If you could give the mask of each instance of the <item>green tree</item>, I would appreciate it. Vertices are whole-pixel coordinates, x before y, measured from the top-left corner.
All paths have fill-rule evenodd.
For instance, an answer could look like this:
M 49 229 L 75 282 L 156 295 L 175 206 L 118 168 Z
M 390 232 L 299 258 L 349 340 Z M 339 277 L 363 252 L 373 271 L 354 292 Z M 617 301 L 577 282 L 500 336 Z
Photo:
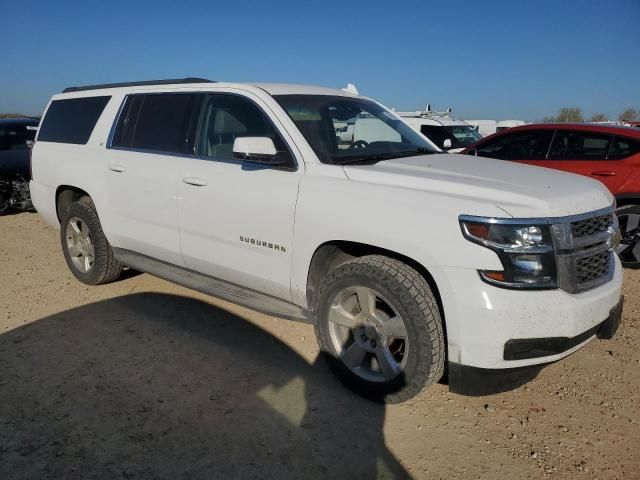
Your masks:
M 618 120 L 624 122 L 638 121 L 638 112 L 636 109 L 632 108 L 628 108 L 619 115 Z
M 608 121 L 608 117 L 603 113 L 596 113 L 592 115 L 589 121 L 592 122 L 606 122 Z

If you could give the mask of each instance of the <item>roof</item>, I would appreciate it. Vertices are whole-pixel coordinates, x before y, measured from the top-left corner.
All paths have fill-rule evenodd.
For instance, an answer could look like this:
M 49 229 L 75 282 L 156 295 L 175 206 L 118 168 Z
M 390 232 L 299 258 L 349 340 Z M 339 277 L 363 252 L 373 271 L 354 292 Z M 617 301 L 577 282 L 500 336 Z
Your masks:
M 139 81 L 90 85 L 68 87 L 64 89 L 62 93 L 67 93 L 80 91 L 95 90 L 124 87 L 139 86 L 168 85 L 191 83 L 215 83 L 215 81 L 197 77 L 186 77 L 188 78 Z
M 530 124 L 513 127 L 507 130 L 498 133 L 498 135 L 508 132 L 545 129 L 564 130 L 574 130 L 606 133 L 614 135 L 618 135 L 636 138 L 640 138 L 640 129 L 628 126 L 612 125 L 604 125 L 585 123 L 540 123 L 536 124 Z
M 131 90 L 146 90 L 153 91 L 157 89 L 162 89 L 176 87 L 197 87 L 204 90 L 208 87 L 249 87 L 258 88 L 272 95 L 298 94 L 315 95 L 333 95 L 355 97 L 358 96 L 348 91 L 318 86 L 278 83 L 254 83 L 216 82 L 205 79 L 188 77 L 181 79 L 155 80 L 104 84 L 65 88 L 61 94 L 56 94 L 54 98 L 64 98 L 68 96 L 72 97 L 116 93 L 126 93 Z
M 297 84 L 277 83 L 250 83 L 248 84 L 262 89 L 272 95 L 291 95 L 295 94 L 314 95 L 328 95 L 349 96 L 356 97 L 357 95 L 344 90 L 317 86 Z
M 394 112 L 400 117 L 412 123 L 418 123 L 422 125 L 431 125 L 454 126 L 462 126 L 469 125 L 466 121 L 454 118 L 454 117 L 448 114 L 430 113 L 421 112 L 417 111 L 418 112 Z

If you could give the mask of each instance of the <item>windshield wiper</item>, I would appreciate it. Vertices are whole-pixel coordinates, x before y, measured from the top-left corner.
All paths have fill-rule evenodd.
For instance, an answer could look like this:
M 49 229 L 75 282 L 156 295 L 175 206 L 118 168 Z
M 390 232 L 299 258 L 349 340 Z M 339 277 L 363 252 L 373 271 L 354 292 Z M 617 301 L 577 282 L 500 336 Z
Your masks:
M 437 152 L 428 148 L 417 148 L 419 149 L 399 152 L 389 152 L 364 156 L 359 156 L 356 158 L 345 158 L 335 161 L 341 165 L 357 163 L 365 163 L 412 156 L 426 154 L 433 154 Z

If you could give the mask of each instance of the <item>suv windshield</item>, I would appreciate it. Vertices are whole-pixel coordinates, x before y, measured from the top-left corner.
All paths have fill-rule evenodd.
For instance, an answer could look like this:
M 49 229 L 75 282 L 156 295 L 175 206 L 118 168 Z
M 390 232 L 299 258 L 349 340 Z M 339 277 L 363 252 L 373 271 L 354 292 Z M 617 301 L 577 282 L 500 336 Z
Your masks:
M 451 140 L 451 149 L 465 148 L 483 138 L 476 129 L 469 125 L 451 125 L 445 126 L 423 125 L 420 131 L 439 147 L 444 148 L 444 141 L 447 139 Z
M 437 152 L 423 137 L 400 120 L 393 114 L 372 101 L 348 97 L 320 95 L 279 95 L 274 97 L 287 113 L 304 136 L 322 163 L 341 164 L 359 162 L 373 162 L 382 160 Z

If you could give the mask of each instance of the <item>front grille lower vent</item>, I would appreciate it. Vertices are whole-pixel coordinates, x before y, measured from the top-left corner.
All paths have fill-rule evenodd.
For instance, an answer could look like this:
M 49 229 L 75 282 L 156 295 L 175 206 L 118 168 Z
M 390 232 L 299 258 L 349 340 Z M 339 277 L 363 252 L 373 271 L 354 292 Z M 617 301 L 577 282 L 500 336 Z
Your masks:
M 610 258 L 611 253 L 609 251 L 605 251 L 581 258 L 576 261 L 576 279 L 578 284 L 583 284 L 600 278 L 609 274 Z

